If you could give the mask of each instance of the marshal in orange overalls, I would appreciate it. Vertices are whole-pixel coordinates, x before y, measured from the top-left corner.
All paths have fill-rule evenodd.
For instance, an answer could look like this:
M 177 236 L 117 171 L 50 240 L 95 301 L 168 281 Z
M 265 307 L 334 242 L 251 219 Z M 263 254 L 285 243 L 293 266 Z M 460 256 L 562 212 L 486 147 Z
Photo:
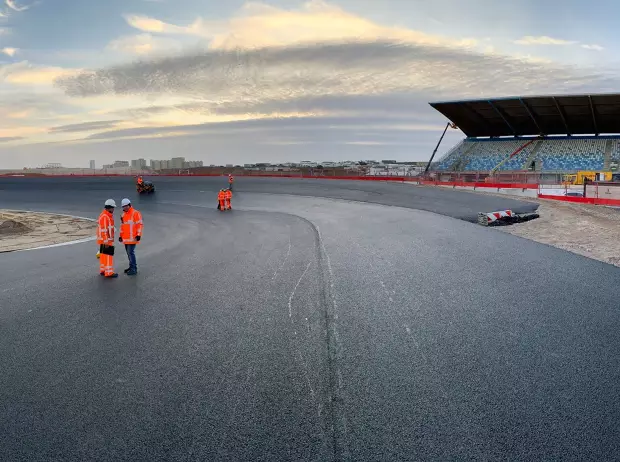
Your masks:
M 103 210 L 98 219 L 98 228 L 97 241 L 100 246 L 114 246 L 114 235 L 115 231 L 114 226 L 114 218 L 113 213 L 106 210 Z M 113 264 L 113 256 L 103 253 L 102 251 L 99 259 L 100 263 L 100 274 L 107 277 L 111 277 L 115 275 Z
M 123 213 L 121 220 L 120 236 L 124 245 L 138 244 L 139 242 L 136 238 L 142 236 L 143 226 L 143 220 L 140 212 L 131 206 L 127 211 Z
M 231 207 L 232 191 L 229 189 L 228 189 L 224 191 L 225 196 L 225 202 L 226 210 L 230 210 L 233 208 Z
M 226 195 L 224 190 L 220 190 L 218 193 L 218 200 L 220 212 L 226 210 Z

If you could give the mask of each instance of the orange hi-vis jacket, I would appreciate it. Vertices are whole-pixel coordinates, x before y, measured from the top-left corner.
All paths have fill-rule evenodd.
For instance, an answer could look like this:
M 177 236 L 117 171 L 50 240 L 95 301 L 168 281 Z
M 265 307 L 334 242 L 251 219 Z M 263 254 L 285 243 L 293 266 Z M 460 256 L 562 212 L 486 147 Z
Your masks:
M 98 222 L 97 244 L 102 245 L 114 245 L 114 235 L 115 231 L 114 226 L 114 218 L 113 213 L 103 210 L 99 217 Z
M 121 221 L 120 236 L 123 240 L 123 244 L 138 244 L 136 237 L 142 235 L 143 225 L 142 217 L 140 212 L 132 207 L 130 207 L 127 211 L 122 214 Z
M 234 179 L 232 175 L 229 175 L 229 179 L 228 177 L 229 184 L 232 184 L 234 181 Z
M 218 193 L 218 200 L 220 201 L 224 201 L 226 197 L 226 195 L 225 191 L 221 190 Z
M 225 190 L 224 193 L 224 198 L 228 201 L 230 201 L 232 198 L 232 191 L 228 190 Z

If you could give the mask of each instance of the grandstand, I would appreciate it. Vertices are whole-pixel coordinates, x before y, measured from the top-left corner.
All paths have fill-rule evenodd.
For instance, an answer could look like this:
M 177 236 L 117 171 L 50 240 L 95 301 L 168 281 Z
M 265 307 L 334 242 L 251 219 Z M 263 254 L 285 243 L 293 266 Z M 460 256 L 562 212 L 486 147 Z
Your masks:
M 573 173 L 577 171 L 601 171 L 614 169 L 620 161 L 620 94 L 578 95 L 519 97 L 497 99 L 431 103 L 432 107 L 439 111 L 464 133 L 467 137 L 442 156 L 431 168 L 436 171 L 456 172 L 533 171 L 540 172 Z

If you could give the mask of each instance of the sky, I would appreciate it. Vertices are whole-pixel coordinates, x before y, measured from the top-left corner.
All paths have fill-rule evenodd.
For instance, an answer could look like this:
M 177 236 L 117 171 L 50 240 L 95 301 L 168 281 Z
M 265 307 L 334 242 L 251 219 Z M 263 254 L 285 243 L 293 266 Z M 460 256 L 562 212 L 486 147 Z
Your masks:
M 378 159 L 427 160 L 447 121 L 427 104 L 432 101 L 524 95 L 617 92 L 620 88 L 620 62 L 614 53 L 619 35 L 616 22 L 620 9 L 617 0 L 597 0 L 595 9 L 587 2 L 572 0 L 515 0 L 507 3 L 494 0 L 380 0 L 301 1 L 271 0 L 264 2 L 181 0 L 0 0 L 0 135 L 0 168 L 37 167 L 51 162 L 70 167 L 87 167 L 92 158 L 98 165 L 137 158 L 164 159 L 180 156 L 210 164 Z M 440 153 L 464 137 L 460 131 L 450 129 Z

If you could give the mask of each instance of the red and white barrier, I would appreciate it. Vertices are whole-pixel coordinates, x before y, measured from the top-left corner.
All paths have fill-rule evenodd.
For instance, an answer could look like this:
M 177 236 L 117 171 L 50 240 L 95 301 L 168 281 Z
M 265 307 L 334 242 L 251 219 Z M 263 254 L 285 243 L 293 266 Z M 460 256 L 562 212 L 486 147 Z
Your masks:
M 502 211 L 494 212 L 486 214 L 487 219 L 487 223 L 491 223 L 505 217 L 512 217 L 514 213 L 510 210 L 504 210 Z

